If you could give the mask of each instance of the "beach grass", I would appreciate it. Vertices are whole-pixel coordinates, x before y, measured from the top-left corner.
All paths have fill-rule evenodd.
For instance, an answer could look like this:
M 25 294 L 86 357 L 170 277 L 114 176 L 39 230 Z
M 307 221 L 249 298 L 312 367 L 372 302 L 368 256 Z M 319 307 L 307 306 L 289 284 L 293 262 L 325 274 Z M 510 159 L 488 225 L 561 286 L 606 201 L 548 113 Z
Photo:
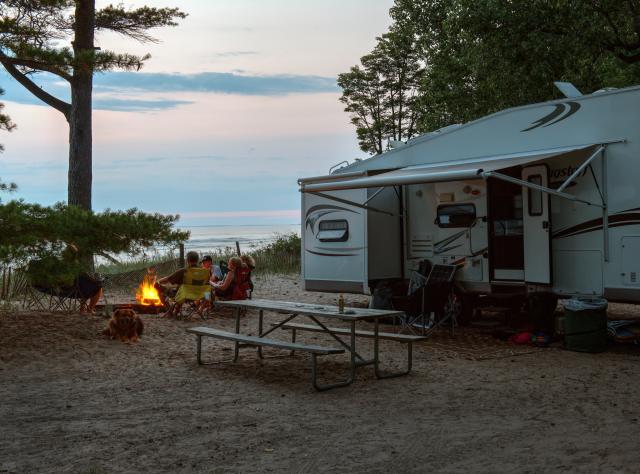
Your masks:
M 256 261 L 256 274 L 291 274 L 300 272 L 301 246 L 301 239 L 297 234 L 293 233 L 287 234 L 277 234 L 275 240 L 263 247 L 253 249 L 245 253 L 251 255 Z M 228 261 L 231 257 L 236 256 L 236 249 L 232 247 L 228 247 L 221 249 L 217 249 L 205 254 L 211 255 L 216 265 L 220 261 Z
M 243 253 L 251 255 L 256 260 L 256 274 L 291 274 L 300 272 L 300 262 L 301 238 L 295 233 L 288 234 L 277 234 L 272 242 L 263 247 L 255 248 Z M 96 266 L 96 271 L 102 274 L 109 275 L 144 269 L 179 257 L 176 251 L 169 252 L 155 252 L 151 254 L 137 257 L 121 262 L 103 262 Z M 237 256 L 235 247 L 224 247 L 201 253 L 201 257 L 209 254 L 217 265 L 221 261 L 227 262 L 231 257 Z
M 103 262 L 97 265 L 96 266 L 96 272 L 106 275 L 111 275 L 144 269 L 165 262 L 178 258 L 178 252 L 173 251 L 158 253 L 157 251 L 150 255 L 145 255 L 132 258 L 124 261 L 114 262 Z

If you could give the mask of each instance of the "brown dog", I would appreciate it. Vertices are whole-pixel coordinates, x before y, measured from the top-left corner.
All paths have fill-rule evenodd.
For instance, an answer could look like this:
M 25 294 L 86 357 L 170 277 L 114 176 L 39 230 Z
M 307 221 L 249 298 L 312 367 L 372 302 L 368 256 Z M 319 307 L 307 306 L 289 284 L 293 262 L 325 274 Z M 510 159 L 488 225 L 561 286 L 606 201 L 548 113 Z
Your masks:
M 117 309 L 109 321 L 108 326 L 103 332 L 103 334 L 111 339 L 118 339 L 123 342 L 132 342 L 136 343 L 142 335 L 144 327 L 142 319 L 131 309 Z

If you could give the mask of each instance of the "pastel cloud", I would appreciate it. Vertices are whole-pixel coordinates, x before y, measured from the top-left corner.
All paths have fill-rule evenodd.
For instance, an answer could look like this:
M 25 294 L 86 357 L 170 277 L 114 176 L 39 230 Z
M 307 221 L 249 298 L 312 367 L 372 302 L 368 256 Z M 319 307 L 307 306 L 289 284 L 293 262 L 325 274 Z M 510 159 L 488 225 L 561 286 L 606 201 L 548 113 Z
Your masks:
M 311 75 L 248 75 L 237 72 L 206 72 L 191 74 L 114 72 L 97 75 L 94 80 L 94 109 L 99 110 L 141 112 L 167 110 L 194 103 L 188 98 L 175 99 L 175 94 L 198 93 L 226 94 L 245 96 L 284 96 L 292 94 L 314 94 L 338 91 L 335 78 Z M 0 75 L 5 93 L 4 99 L 21 104 L 44 105 L 7 75 Z M 48 74 L 40 74 L 34 78 L 35 82 L 51 94 L 64 100 L 69 100 L 69 87 L 61 80 Z M 245 52 L 240 51 L 233 54 L 250 54 L 249 50 Z
M 161 93 L 174 92 L 201 92 L 246 95 L 278 96 L 299 93 L 313 93 L 334 92 L 338 90 L 335 78 L 310 75 L 245 75 L 236 73 L 206 72 L 192 74 L 146 73 L 119 72 L 96 76 L 95 85 L 97 90 L 136 91 Z

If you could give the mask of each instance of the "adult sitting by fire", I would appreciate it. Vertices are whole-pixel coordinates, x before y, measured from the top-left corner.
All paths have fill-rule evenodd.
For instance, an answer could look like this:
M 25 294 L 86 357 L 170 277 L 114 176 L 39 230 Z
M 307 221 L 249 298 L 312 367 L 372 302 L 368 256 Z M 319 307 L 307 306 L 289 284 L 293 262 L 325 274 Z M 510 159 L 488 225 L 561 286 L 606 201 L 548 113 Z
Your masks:
M 250 298 L 253 287 L 250 274 L 255 267 L 255 262 L 253 258 L 247 255 L 230 258 L 228 264 L 228 272 L 223 276 L 213 269 L 213 259 L 209 256 L 205 256 L 201 261 L 202 266 L 198 266 L 199 256 L 197 252 L 191 251 L 186 254 L 187 266 L 173 273 L 154 282 L 153 286 L 163 306 L 170 308 L 164 315 L 171 318 L 179 315 L 183 304 L 187 301 L 200 301 L 207 302 L 213 299 L 238 300 Z

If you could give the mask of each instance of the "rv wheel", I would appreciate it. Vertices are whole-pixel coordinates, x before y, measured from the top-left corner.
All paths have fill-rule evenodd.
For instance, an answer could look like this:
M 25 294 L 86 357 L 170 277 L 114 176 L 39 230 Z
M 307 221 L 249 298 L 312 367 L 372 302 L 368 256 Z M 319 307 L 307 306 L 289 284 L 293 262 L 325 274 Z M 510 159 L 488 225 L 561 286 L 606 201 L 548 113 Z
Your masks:
M 534 293 L 527 296 L 527 307 L 530 318 L 537 329 L 550 333 L 554 331 L 554 315 L 558 300 L 557 296 L 550 293 Z

